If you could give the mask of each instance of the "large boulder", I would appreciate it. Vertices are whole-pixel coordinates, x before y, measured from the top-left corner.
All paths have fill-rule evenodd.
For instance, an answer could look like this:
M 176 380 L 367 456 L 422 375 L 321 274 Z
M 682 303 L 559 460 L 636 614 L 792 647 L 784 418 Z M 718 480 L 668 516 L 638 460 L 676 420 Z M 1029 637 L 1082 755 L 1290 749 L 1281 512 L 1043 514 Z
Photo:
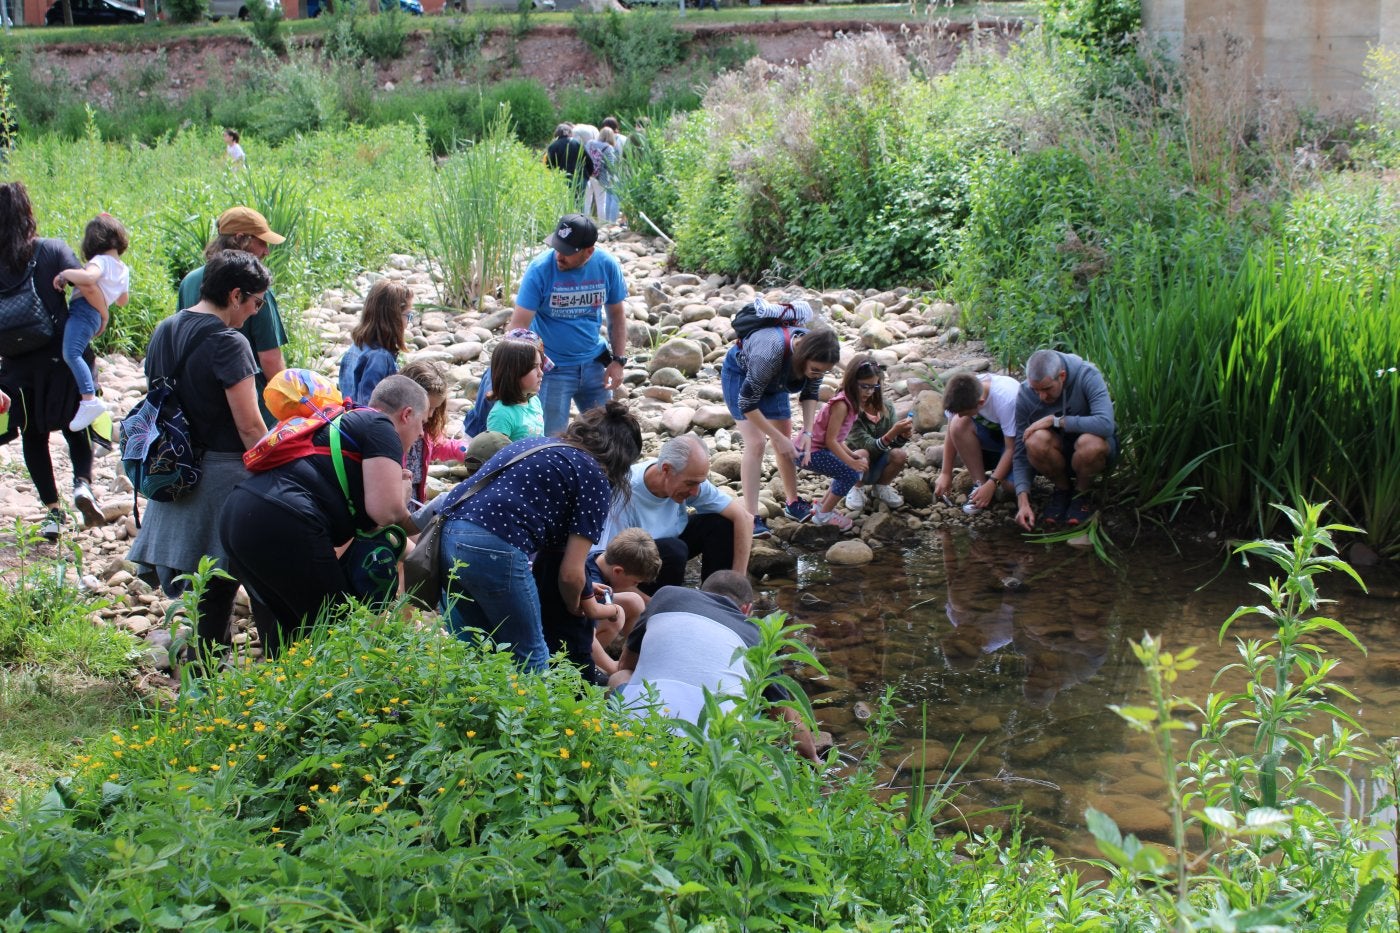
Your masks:
M 672 338 L 657 349 L 648 365 L 648 369 L 653 373 L 662 368 L 671 367 L 691 377 L 697 373 L 704 361 L 704 351 L 696 341 L 684 338 Z
M 797 558 L 782 548 L 763 541 L 755 541 L 750 554 L 748 571 L 751 576 L 757 579 L 768 577 L 789 577 L 796 573 L 797 565 Z
M 826 555 L 827 560 L 831 565 L 846 566 L 857 566 L 870 563 L 874 558 L 873 550 L 863 541 L 859 539 L 850 539 L 837 542 L 828 549 Z
M 661 415 L 661 425 L 669 434 L 676 436 L 686 433 L 690 428 L 695 413 L 693 409 L 683 406 L 673 406 L 666 409 Z
M 914 417 L 914 430 L 921 434 L 941 430 L 945 423 L 944 407 L 942 393 L 930 390 L 919 392 L 916 397 L 913 409 Z
M 703 405 L 695 412 L 693 424 L 697 427 L 712 432 L 724 428 L 735 426 L 735 420 L 725 405 Z

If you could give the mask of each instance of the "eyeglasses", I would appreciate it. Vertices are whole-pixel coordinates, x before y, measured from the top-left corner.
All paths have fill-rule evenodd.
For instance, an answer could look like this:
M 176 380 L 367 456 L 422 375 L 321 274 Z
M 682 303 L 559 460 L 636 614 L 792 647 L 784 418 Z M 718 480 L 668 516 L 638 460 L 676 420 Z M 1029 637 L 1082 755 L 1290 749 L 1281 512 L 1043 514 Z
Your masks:
M 859 391 L 863 393 L 872 393 L 879 389 L 881 384 L 878 382 L 873 383 L 857 383 Z
M 857 378 L 866 375 L 872 375 L 885 372 L 886 367 L 871 360 L 867 360 L 859 364 L 856 370 L 856 374 Z
M 266 304 L 266 298 L 263 296 L 249 294 L 245 294 L 245 298 L 249 298 L 254 302 L 255 308 L 255 312 L 260 310 Z

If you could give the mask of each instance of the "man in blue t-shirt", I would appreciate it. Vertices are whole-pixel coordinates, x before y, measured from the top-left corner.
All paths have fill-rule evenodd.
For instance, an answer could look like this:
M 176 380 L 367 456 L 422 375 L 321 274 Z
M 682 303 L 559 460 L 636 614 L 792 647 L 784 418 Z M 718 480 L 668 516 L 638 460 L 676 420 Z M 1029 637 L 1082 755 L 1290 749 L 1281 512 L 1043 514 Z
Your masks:
M 540 335 L 547 356 L 554 362 L 554 369 L 543 376 L 538 396 L 544 411 L 544 428 L 546 435 L 558 435 L 567 425 L 571 403 L 576 403 L 580 413 L 607 403 L 613 390 L 622 385 L 627 338 L 624 302 L 627 289 L 619 262 L 612 255 L 596 248 L 597 230 L 593 222 L 580 214 L 563 215 L 545 244 L 551 248 L 532 261 L 521 282 L 508 328 L 529 328 Z M 603 309 L 607 312 L 608 342 L 600 336 Z
M 741 502 L 709 482 L 710 455 L 703 441 L 692 433 L 667 440 L 656 459 L 634 464 L 631 473 L 631 494 L 625 505 L 614 502 L 597 549 L 605 548 L 616 534 L 626 528 L 642 528 L 655 539 L 663 565 L 655 581 L 640 588 L 647 594 L 655 593 L 662 586 L 684 586 L 686 565 L 693 556 L 701 555 L 701 582 L 719 570 L 732 570 L 740 574 L 746 574 L 752 542 L 753 518 Z

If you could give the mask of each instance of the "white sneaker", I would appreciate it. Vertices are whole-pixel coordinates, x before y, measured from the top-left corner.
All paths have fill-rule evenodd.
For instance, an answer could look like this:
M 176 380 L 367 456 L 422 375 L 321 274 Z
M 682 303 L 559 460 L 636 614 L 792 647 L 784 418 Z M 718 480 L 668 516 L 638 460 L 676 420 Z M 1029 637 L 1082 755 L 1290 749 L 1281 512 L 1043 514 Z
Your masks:
M 75 415 L 68 425 L 68 429 L 75 432 L 83 430 L 93 423 L 99 416 L 108 410 L 106 404 L 98 398 L 81 400 Z
M 866 498 L 863 490 L 861 486 L 853 486 L 848 492 L 845 497 L 845 504 L 848 510 L 859 513 L 864 510 L 866 503 Z
M 966 515 L 974 515 L 980 513 L 983 509 L 974 502 L 972 497 L 980 487 L 981 484 L 976 484 L 969 492 L 968 499 L 961 509 Z
M 892 508 L 899 508 L 904 504 L 904 500 L 900 493 L 890 485 L 876 484 L 873 489 L 876 498 Z

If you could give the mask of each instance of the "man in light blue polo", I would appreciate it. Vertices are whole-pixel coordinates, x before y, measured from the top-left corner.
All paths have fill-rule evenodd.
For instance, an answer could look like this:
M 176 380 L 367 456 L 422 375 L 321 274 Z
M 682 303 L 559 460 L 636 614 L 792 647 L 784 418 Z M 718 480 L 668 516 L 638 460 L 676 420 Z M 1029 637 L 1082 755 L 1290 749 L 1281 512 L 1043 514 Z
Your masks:
M 597 228 L 591 220 L 577 213 L 563 216 L 545 242 L 550 248 L 531 263 L 521 281 L 509 327 L 528 328 L 539 334 L 554 368 L 542 378 L 539 395 L 544 414 L 545 434 L 558 435 L 568 423 L 571 402 L 576 404 L 580 413 L 606 403 L 623 381 L 627 337 L 624 301 L 628 293 L 620 264 L 610 253 L 596 248 Z M 605 343 L 599 332 L 606 309 L 608 338 Z

